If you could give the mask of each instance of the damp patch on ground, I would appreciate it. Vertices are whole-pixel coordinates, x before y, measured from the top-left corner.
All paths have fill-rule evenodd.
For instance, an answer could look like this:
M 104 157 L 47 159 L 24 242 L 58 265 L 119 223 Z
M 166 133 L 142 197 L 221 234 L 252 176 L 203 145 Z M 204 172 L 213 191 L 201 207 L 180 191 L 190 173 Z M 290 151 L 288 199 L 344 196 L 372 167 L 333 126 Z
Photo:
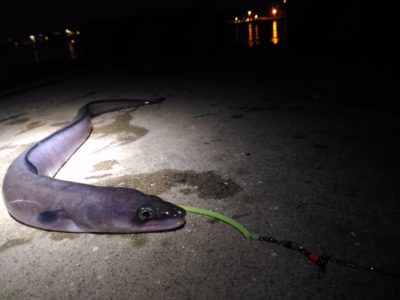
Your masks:
M 127 240 L 129 241 L 130 247 L 136 248 L 140 248 L 146 245 L 149 240 L 148 235 L 144 233 L 137 233 L 135 234 L 126 233 L 122 234 L 115 234 L 117 235 L 111 234 L 105 234 L 105 237 L 111 240 L 113 244 L 114 243 L 117 242 L 122 239 Z
M 108 160 L 97 163 L 93 168 L 93 171 L 97 171 L 108 170 L 112 169 L 114 165 L 118 164 L 120 163 L 116 160 Z
M 26 128 L 29 130 L 37 128 L 45 125 L 45 123 L 43 123 L 40 121 L 33 121 L 35 122 L 31 122 L 26 125 Z
M 203 118 L 216 116 L 220 115 L 217 113 L 207 113 L 203 114 L 194 116 L 194 118 Z
M 272 110 L 276 110 L 280 109 L 280 106 L 276 106 L 272 105 L 268 106 L 263 106 L 256 105 L 252 106 L 242 106 L 238 108 L 242 110 L 245 112 L 258 112 Z
M 29 238 L 18 238 L 16 239 L 12 239 L 8 240 L 0 246 L 0 253 L 15 247 L 27 244 L 33 239 Z
M 28 144 L 11 145 L 7 145 L 0 147 L 0 151 L 7 150 L 15 150 L 16 153 L 19 153 L 33 146 L 36 143 L 30 143 Z
M 142 247 L 146 245 L 148 241 L 148 237 L 144 234 L 137 234 L 135 235 L 129 235 L 130 239 L 131 246 L 134 248 L 138 248 Z
M 17 114 L 7 117 L 0 119 L 0 123 L 2 123 L 12 120 L 19 118 L 19 117 L 27 115 L 27 113 L 20 113 L 18 114 Z M 11 123 L 10 121 L 9 123 Z
M 187 195 L 194 194 L 201 198 L 210 199 L 220 199 L 229 197 L 241 191 L 243 189 L 231 179 L 225 179 L 212 171 L 200 172 L 196 172 L 192 170 L 183 171 L 175 170 L 163 170 L 152 173 L 133 175 L 126 175 L 110 178 L 103 180 L 99 180 L 97 184 L 109 186 L 119 186 L 133 188 L 141 191 L 147 194 L 159 195 L 169 190 L 174 187 L 179 187 L 181 192 Z
M 17 133 L 16 135 L 19 135 L 34 129 L 41 127 L 45 125 L 46 124 L 40 121 L 35 121 L 28 123 L 24 126 L 27 128 Z
M 129 113 L 123 113 L 115 118 L 113 122 L 107 125 L 99 126 L 94 126 L 92 134 L 102 137 L 112 134 L 118 134 L 116 138 L 118 145 L 124 145 L 133 142 L 146 135 L 150 131 L 143 127 L 137 126 L 130 124 L 133 118 Z
M 85 98 L 89 96 L 93 95 L 97 92 L 95 91 L 89 91 L 89 92 L 79 95 L 69 100 L 72 101 L 70 100 L 75 100 Z
M 237 113 L 231 114 L 231 118 L 235 119 L 239 119 L 245 117 L 246 113 L 262 112 L 269 111 L 278 110 L 282 107 L 273 105 L 265 106 L 253 105 L 255 106 L 247 106 L 233 107 L 229 106 L 226 108 L 231 109 L 236 109 L 241 111 L 244 113 Z
M 9 145 L 5 145 L 7 146 L 2 146 L 0 147 L 0 151 L 11 149 L 13 149 L 17 146 Z
M 13 120 L 6 123 L 5 125 L 17 125 L 26 123 L 31 119 L 27 118 L 17 118 L 13 119 Z
M 69 240 L 73 240 L 79 237 L 80 234 L 78 233 L 74 233 L 56 232 L 50 232 L 49 234 L 49 238 L 54 241 L 61 241 L 65 239 Z
M 51 127 L 62 127 L 66 125 L 67 124 L 69 123 L 67 122 L 58 122 L 50 124 Z
M 102 178 L 111 177 L 112 175 L 111 173 L 107 173 L 105 174 L 90 176 L 85 177 L 86 180 L 100 179 Z

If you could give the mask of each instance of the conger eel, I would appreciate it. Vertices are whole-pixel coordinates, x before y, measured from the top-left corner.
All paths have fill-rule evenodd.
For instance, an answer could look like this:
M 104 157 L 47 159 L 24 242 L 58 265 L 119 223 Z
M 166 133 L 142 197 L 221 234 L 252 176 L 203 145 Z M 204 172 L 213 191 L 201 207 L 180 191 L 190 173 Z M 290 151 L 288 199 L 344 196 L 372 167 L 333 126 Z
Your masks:
M 91 118 L 106 112 L 132 107 L 161 103 L 164 98 L 149 100 L 136 100 L 128 99 L 106 100 L 91 102 L 82 107 L 75 118 L 69 123 L 19 155 L 8 168 L 3 184 L 3 197 L 8 211 L 13 218 L 27 225 L 46 230 L 70 232 L 127 233 L 163 231 L 179 228 L 185 224 L 185 210 L 156 196 L 146 194 L 134 189 L 118 187 L 103 187 L 55 179 L 55 174 L 82 144 L 86 141 L 92 129 Z

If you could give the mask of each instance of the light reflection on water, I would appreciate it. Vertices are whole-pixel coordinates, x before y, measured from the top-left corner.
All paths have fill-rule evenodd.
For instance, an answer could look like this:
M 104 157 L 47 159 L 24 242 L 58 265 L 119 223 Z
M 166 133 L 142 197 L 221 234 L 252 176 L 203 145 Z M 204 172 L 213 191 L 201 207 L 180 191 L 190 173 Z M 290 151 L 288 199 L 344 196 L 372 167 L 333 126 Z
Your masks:
M 259 27 L 258 23 L 248 23 L 248 39 L 247 43 L 249 47 L 258 46 L 260 42 L 259 31 Z M 254 27 L 254 31 L 253 29 Z
M 33 55 L 35 63 L 39 64 L 40 63 L 40 59 L 38 50 L 35 45 L 32 45 L 33 53 Z
M 272 21 L 264 21 L 241 23 L 231 24 L 228 33 L 230 37 L 230 41 L 235 45 L 244 46 L 251 48 L 253 48 L 264 45 L 264 46 L 269 45 L 276 46 L 276 45 L 284 43 L 285 39 L 285 25 L 284 20 L 278 21 L 277 19 Z
M 67 39 L 65 40 L 57 41 L 56 43 L 48 44 L 43 43 L 41 44 L 36 44 L 26 45 L 26 51 L 31 52 L 30 56 L 31 58 L 26 60 L 28 63 L 32 61 L 37 64 L 59 61 L 66 61 L 70 60 L 73 61 L 79 59 L 79 41 L 76 39 Z M 20 50 L 23 50 L 23 46 Z M 20 56 L 17 58 L 21 58 Z
M 258 46 L 259 44 L 259 27 L 258 23 L 255 23 L 255 45 Z
M 278 44 L 279 40 L 278 33 L 278 24 L 276 20 L 274 22 L 273 20 L 272 27 L 272 35 L 271 42 L 274 44 Z
M 248 43 L 249 47 L 253 47 L 253 32 L 252 27 L 253 29 L 252 23 L 249 23 L 248 26 Z
M 76 43 L 75 40 L 71 39 L 73 40 L 69 40 L 68 43 L 69 57 L 71 60 L 75 60 L 77 57 Z

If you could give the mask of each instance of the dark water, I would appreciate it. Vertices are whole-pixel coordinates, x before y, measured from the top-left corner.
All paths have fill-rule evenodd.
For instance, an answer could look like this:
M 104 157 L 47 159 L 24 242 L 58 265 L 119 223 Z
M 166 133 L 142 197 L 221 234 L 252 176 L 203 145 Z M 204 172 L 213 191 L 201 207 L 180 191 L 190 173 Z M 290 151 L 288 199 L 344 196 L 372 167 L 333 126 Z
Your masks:
M 12 45 L 3 50 L 1 54 L 1 62 L 10 65 L 37 64 L 52 63 L 77 60 L 80 55 L 80 39 L 59 38 L 61 39 L 46 41 L 39 41 L 34 43 L 24 44 L 20 43 L 17 45 Z
M 280 20 L 274 20 L 253 22 L 239 23 L 229 24 L 228 29 L 228 41 L 231 46 L 235 47 L 235 46 L 252 48 L 263 47 L 274 47 L 284 45 L 286 42 L 286 22 L 282 19 Z
M 69 70 L 75 67 L 82 57 L 82 44 L 80 34 L 67 34 L 63 32 L 58 32 L 46 35 L 42 34 L 30 35 L 20 38 L 9 38 L 7 42 L 0 45 L 0 92 L 33 82 L 45 78 L 53 77 L 61 72 Z
M 10 41 L 0 46 L 0 91 L 23 83 L 27 83 L 42 77 L 48 77 L 54 70 L 61 71 L 89 62 L 94 62 L 119 59 L 122 61 L 156 56 L 167 60 L 169 56 L 175 56 L 182 60 L 205 60 L 227 54 L 236 49 L 279 48 L 286 43 L 286 25 L 284 19 L 276 20 L 263 20 L 233 24 L 222 23 L 220 17 L 214 20 L 198 21 L 192 19 L 164 22 L 166 19 L 156 20 L 143 19 L 141 23 L 133 22 L 131 18 L 117 22 L 96 22 L 86 25 L 79 30 L 72 31 L 68 30 L 52 33 L 47 36 L 40 34 L 32 35 Z
M 75 61 L 82 59 L 83 47 L 81 37 L 76 35 L 71 37 L 63 35 L 52 37 L 47 40 L 39 39 L 24 44 L 12 45 L 2 51 L 0 63 L 5 63 L 10 65 L 35 64 L 41 64 L 62 62 Z M 213 37 L 200 42 L 206 44 L 205 47 L 211 46 L 209 42 L 218 44 L 218 51 L 222 47 L 228 47 L 232 48 L 239 47 L 255 48 L 260 47 L 277 47 L 286 44 L 286 27 L 285 20 L 274 20 L 251 22 L 232 24 L 227 24 L 227 29 L 224 34 L 215 34 L 217 30 L 213 31 L 207 28 L 207 24 L 202 24 L 203 29 L 197 30 Z M 169 40 L 159 40 L 159 32 L 153 27 L 152 30 L 144 31 L 139 38 L 137 34 L 133 36 L 128 35 L 120 36 L 120 41 L 126 39 L 126 43 L 131 43 L 129 40 L 133 38 L 138 41 L 138 46 L 146 47 L 147 42 L 158 39 L 158 43 L 167 48 L 169 44 Z M 188 43 L 199 43 L 198 39 L 194 41 L 186 38 L 176 38 L 182 35 L 182 27 L 178 27 L 176 34 L 172 34 L 169 38 L 173 41 L 175 48 L 180 47 L 184 48 Z M 117 49 L 122 47 L 113 41 L 110 35 L 104 37 L 108 42 L 114 44 Z M 102 43 L 93 43 L 98 48 L 102 48 Z M 97 51 L 102 51 L 102 49 L 97 49 Z M 100 37 L 95 36 L 96 40 Z M 186 36 L 190 36 L 189 32 Z M 139 45 L 141 41 L 143 45 Z

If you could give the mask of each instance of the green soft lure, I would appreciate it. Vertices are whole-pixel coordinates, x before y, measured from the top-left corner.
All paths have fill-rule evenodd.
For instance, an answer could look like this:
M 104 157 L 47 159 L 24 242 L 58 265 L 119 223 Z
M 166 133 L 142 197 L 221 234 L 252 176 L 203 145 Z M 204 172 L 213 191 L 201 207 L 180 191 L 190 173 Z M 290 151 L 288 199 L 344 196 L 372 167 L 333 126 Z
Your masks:
M 233 219 L 227 216 L 214 211 L 207 210 L 205 209 L 188 206 L 184 205 L 179 206 L 184 209 L 186 211 L 192 213 L 208 216 L 220 221 L 221 221 L 231 226 L 240 232 L 246 239 L 255 240 L 259 240 L 260 236 L 257 234 L 250 231 L 241 224 Z

